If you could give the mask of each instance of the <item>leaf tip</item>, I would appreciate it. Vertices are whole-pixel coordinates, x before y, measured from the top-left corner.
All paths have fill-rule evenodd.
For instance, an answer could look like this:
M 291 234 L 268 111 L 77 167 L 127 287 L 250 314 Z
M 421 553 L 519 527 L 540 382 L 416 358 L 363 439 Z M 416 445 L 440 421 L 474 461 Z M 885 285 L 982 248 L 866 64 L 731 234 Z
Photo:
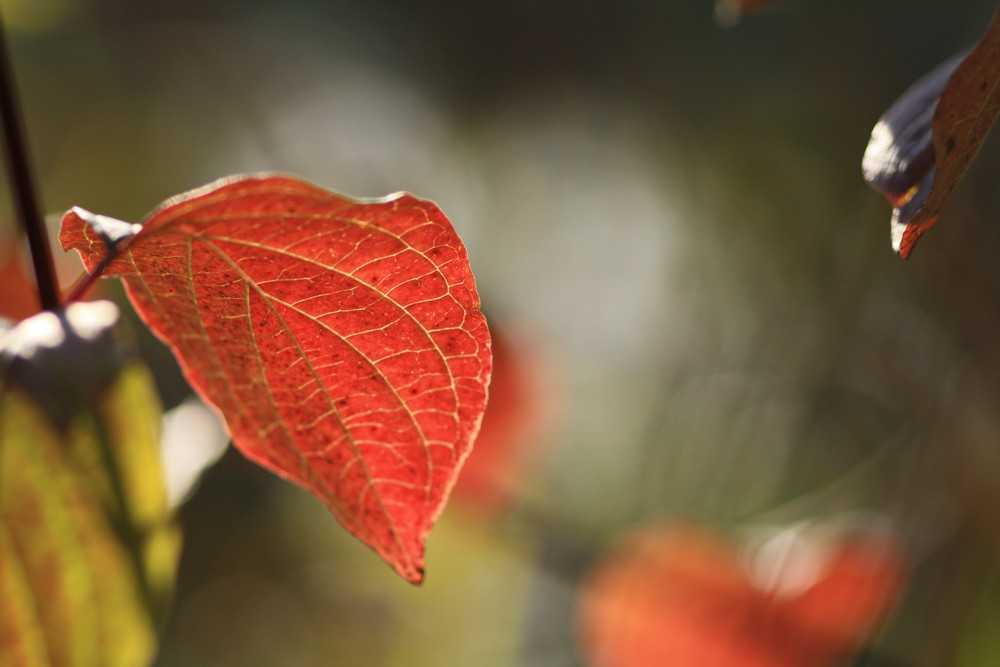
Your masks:
M 936 216 L 925 221 L 916 221 L 912 220 L 904 221 L 900 220 L 900 209 L 894 209 L 891 224 L 891 241 L 893 250 L 903 259 L 908 259 L 919 237 L 931 227 L 937 220 Z
M 383 556 L 394 570 L 405 580 L 414 586 L 418 587 L 423 584 L 425 572 L 425 563 L 424 544 L 422 539 L 418 546 L 414 546 L 414 551 L 408 551 L 403 557 L 396 559 L 391 559 Z
M 418 587 L 423 584 L 425 571 L 423 545 L 419 549 L 419 553 L 413 554 L 388 554 L 362 538 L 369 548 L 373 549 L 394 572 L 411 585 Z

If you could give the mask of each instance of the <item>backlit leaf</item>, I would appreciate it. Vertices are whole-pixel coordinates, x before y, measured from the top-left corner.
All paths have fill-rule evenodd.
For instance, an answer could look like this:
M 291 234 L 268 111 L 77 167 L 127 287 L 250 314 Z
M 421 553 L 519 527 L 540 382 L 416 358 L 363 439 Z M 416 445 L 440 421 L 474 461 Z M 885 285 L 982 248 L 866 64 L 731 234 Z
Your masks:
M 876 124 L 864 156 L 862 166 L 865 179 L 875 188 L 885 194 L 894 208 L 891 223 L 892 247 L 904 258 L 908 257 L 917 239 L 935 223 L 941 211 L 980 148 L 1000 111 L 1000 12 L 993 19 L 985 35 L 970 51 L 951 58 L 916 83 L 895 102 Z
M 178 534 L 170 523 L 158 457 L 159 408 L 151 377 L 144 368 L 113 353 L 106 335 L 113 304 L 72 304 L 65 313 L 42 313 L 23 322 L 1 338 L 3 369 L 0 397 L 0 665 L 23 667 L 136 667 L 149 663 L 155 653 L 157 630 L 172 583 L 179 548 Z M 82 389 L 40 397 L 30 376 L 48 377 L 61 366 L 63 353 L 107 366 L 97 379 L 63 373 L 61 384 L 83 383 Z
M 246 176 L 226 179 L 168 200 L 130 233 L 112 240 L 122 252 L 105 266 L 107 219 L 76 208 L 63 217 L 62 246 L 79 251 L 89 272 L 122 277 L 135 308 L 153 331 L 172 348 L 193 388 L 224 415 L 234 443 L 248 458 L 299 484 L 321 499 L 348 530 L 370 546 L 410 582 L 422 581 L 425 538 L 441 510 L 477 432 L 484 409 L 491 362 L 489 336 L 464 246 L 437 206 L 404 193 L 374 201 L 351 200 L 287 176 Z

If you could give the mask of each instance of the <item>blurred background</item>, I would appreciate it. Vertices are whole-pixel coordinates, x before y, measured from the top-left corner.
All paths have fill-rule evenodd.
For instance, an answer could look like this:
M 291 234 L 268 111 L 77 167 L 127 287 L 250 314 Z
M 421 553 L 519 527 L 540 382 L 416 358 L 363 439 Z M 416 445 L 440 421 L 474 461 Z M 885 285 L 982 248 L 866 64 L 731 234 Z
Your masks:
M 426 584 L 413 589 L 346 533 L 316 500 L 227 451 L 180 509 L 186 537 L 177 593 L 157 666 L 570 666 L 620 664 L 593 648 L 602 616 L 581 617 L 581 600 L 601 597 L 594 585 L 637 532 L 681 525 L 718 537 L 742 577 L 768 594 L 740 605 L 777 604 L 745 565 L 748 552 L 781 572 L 805 561 L 819 582 L 837 561 L 753 546 L 792 527 L 823 527 L 836 536 L 875 533 L 897 553 L 879 584 L 888 590 L 849 641 L 861 657 L 816 658 L 815 664 L 923 666 L 1000 664 L 1000 344 L 1000 187 L 1000 139 L 989 139 L 937 225 L 904 263 L 889 249 L 889 205 L 861 181 L 860 160 L 877 117 L 919 76 L 980 37 L 994 12 L 992 2 L 778 0 L 736 23 L 718 20 L 712 2 L 516 0 L 504 3 L 307 0 L 2 0 L 46 210 L 57 214 L 73 205 L 135 221 L 166 197 L 232 173 L 287 171 L 344 194 L 372 197 L 403 189 L 438 202 L 465 240 L 502 361 L 479 450 L 428 543 Z M 218 452 L 224 436 L 190 394 L 167 349 L 148 337 L 140 341 L 171 417 L 167 440 Z M 713 641 L 728 642 L 721 611 L 706 616 Z M 59 257 L 67 283 L 81 271 L 74 256 Z M 707 585 L 722 611 L 733 608 L 716 586 Z M 14 227 L 4 222 L 1 245 L 15 245 Z M 750 665 L 690 658 L 691 665 Z M 738 642 L 766 641 L 745 628 Z

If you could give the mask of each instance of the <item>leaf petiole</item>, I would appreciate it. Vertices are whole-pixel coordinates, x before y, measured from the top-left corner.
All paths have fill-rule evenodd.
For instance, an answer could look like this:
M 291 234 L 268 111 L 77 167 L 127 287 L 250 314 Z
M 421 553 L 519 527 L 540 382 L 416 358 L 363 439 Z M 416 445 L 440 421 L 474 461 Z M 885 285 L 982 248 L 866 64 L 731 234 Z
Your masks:
M 115 260 L 132 239 L 141 229 L 141 225 L 130 223 L 106 216 L 95 214 L 75 206 L 72 211 L 89 225 L 92 230 L 104 241 L 107 252 L 91 273 L 86 273 L 75 282 L 65 300 L 68 303 L 82 299 L 93 286 L 97 279 L 101 277 L 106 267 Z
M 100 275 L 100 271 L 91 274 L 84 272 L 76 280 L 68 292 L 63 298 L 63 302 L 67 304 L 82 300 L 94 285 L 97 279 Z

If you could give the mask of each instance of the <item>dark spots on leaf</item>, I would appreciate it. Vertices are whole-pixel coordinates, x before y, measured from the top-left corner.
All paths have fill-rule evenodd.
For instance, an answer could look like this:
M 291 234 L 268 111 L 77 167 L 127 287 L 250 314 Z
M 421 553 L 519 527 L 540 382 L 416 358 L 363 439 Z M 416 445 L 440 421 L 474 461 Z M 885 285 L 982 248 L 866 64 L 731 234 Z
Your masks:
M 458 343 L 454 334 L 447 335 L 443 341 L 439 342 L 439 347 L 446 356 L 452 355 L 456 350 Z
M 949 136 L 946 142 L 945 149 L 945 154 L 950 154 L 953 150 L 955 146 L 956 141 L 954 136 Z
M 149 221 L 181 226 L 189 255 L 165 234 L 128 250 L 135 262 L 162 262 L 170 269 L 153 282 L 153 297 L 168 291 L 188 298 L 192 304 L 172 296 L 168 303 L 179 313 L 163 312 L 150 301 L 136 304 L 136 309 L 168 330 L 182 366 L 229 421 L 235 445 L 289 478 L 307 484 L 345 525 L 357 526 L 356 534 L 411 582 L 423 578 L 423 543 L 434 517 L 443 509 L 459 460 L 471 447 L 471 429 L 485 406 L 487 325 L 473 310 L 478 302 L 459 238 L 432 205 L 417 201 L 357 203 L 287 177 L 246 177 L 184 195 L 182 203 L 161 208 Z M 233 416 L 255 407 L 280 405 L 289 430 L 264 428 Z M 458 284 L 453 301 L 437 296 L 443 279 L 430 273 L 423 252 L 448 263 L 448 278 Z M 470 348 L 469 359 L 439 361 L 435 348 L 456 319 L 464 323 L 447 345 L 457 351 Z M 432 477 L 428 479 L 427 447 L 421 446 L 395 393 L 417 411 L 422 439 L 435 442 Z M 397 315 L 390 290 L 400 285 L 407 299 L 427 298 L 413 313 Z M 256 246 L 219 242 L 218 250 L 234 254 L 221 257 L 201 243 L 215 234 L 219 239 L 246 235 Z M 402 245 L 389 234 L 378 234 L 365 226 L 394 230 L 397 237 L 418 226 Z M 99 262 L 106 249 L 94 238 L 88 262 Z M 454 393 L 440 386 L 443 371 L 457 376 Z M 351 463 L 363 452 L 367 471 Z M 339 335 L 323 335 L 321 331 L 335 324 Z M 252 281 L 238 281 L 236 273 L 245 273 Z M 247 374 L 249 361 L 261 372 Z M 211 235 L 200 232 L 211 219 Z

